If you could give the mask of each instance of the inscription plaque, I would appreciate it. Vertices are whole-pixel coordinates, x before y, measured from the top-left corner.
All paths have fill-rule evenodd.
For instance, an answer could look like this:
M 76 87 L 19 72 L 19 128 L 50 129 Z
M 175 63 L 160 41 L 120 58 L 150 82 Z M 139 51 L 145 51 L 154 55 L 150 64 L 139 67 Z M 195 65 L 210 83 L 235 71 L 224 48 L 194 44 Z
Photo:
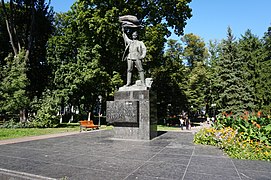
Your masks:
M 107 101 L 107 120 L 108 122 L 113 124 L 116 126 L 138 126 L 138 114 L 139 102 L 137 101 Z

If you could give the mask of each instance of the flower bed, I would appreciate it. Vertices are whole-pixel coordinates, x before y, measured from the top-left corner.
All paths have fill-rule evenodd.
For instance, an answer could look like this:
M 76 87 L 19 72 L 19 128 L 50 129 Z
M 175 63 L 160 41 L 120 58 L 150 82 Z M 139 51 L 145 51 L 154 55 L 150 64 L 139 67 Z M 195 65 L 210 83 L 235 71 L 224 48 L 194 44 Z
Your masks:
M 206 128 L 201 130 L 196 134 L 194 138 L 194 142 L 198 144 L 215 145 L 222 149 L 231 157 L 241 159 L 245 159 L 264 160 L 271 161 L 271 124 L 270 118 L 259 118 L 245 114 L 248 116 L 243 116 L 238 118 L 228 117 L 223 117 L 219 119 L 211 128 Z

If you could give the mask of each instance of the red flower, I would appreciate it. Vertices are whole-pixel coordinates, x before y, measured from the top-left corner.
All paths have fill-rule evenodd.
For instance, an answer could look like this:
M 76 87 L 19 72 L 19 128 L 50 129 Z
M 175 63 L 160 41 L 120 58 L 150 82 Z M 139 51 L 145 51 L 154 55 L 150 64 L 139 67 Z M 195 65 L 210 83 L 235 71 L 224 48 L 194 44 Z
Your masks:
M 258 111 L 257 116 L 259 119 L 261 116 L 261 111 Z

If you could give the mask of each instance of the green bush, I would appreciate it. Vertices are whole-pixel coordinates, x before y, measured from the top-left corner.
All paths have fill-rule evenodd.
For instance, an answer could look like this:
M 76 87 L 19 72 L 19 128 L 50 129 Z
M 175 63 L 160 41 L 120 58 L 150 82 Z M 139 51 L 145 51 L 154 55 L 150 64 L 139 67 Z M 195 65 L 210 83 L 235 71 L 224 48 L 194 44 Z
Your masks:
M 12 119 L 11 120 L 4 122 L 2 126 L 0 127 L 3 128 L 28 128 L 32 126 L 27 122 L 23 123 L 24 122 L 17 122 L 16 120 Z
M 35 121 L 27 122 L 20 122 L 14 121 L 12 118 L 11 120 L 7 121 L 1 126 L 0 127 L 1 128 L 7 128 L 9 129 L 14 128 L 12 129 L 21 128 L 41 128 L 56 127 L 57 125 L 55 122 L 54 124 L 47 120 L 39 121 L 33 120 Z

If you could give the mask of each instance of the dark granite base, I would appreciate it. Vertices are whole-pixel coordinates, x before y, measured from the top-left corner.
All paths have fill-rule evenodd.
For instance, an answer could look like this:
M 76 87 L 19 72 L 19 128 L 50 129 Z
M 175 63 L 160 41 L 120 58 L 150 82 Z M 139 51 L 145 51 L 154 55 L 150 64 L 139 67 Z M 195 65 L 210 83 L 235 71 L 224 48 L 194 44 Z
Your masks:
M 114 130 L 115 138 L 130 139 L 149 140 L 155 138 L 157 135 L 157 120 L 156 101 L 156 97 L 155 93 L 148 90 L 136 90 L 132 91 L 119 91 L 115 93 L 114 97 L 114 101 L 107 101 L 107 122 L 114 125 Z

